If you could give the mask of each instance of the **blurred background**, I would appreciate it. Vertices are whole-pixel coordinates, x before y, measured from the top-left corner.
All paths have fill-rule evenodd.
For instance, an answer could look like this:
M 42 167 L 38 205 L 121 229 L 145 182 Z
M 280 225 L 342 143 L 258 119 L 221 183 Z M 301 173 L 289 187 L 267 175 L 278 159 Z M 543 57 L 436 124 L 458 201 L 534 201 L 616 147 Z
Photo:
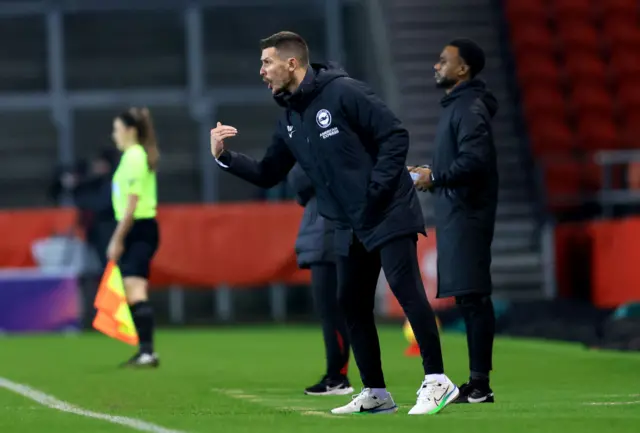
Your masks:
M 91 326 L 93 302 L 113 221 L 110 200 L 110 176 L 119 158 L 110 140 L 112 118 L 128 106 L 148 106 L 154 116 L 162 157 L 159 186 L 162 245 L 154 263 L 152 300 L 163 324 L 176 326 L 271 321 L 293 324 L 314 319 L 307 272 L 297 271 L 293 247 L 301 214 L 286 183 L 266 192 L 217 170 L 209 152 L 209 130 L 219 120 L 240 130 L 232 148 L 258 158 L 263 154 L 280 111 L 259 78 L 259 40 L 282 29 L 298 32 L 308 41 L 313 62 L 338 61 L 354 77 L 368 82 L 399 115 L 412 135 L 409 164 L 429 164 L 442 93 L 433 86 L 433 67 L 443 46 L 454 37 L 471 37 L 485 49 L 488 63 L 482 76 L 497 97 L 501 108 L 493 123 L 500 167 L 500 199 L 493 252 L 493 279 L 501 333 L 583 341 L 590 345 L 640 348 L 637 304 L 639 300 L 640 182 L 640 16 L 638 0 L 30 0 L 0 1 L 0 301 L 0 330 L 11 332 L 84 329 Z M 420 259 L 428 294 L 433 298 L 436 253 L 432 237 L 421 240 Z M 378 307 L 381 320 L 400 320 L 402 316 L 381 277 Z M 462 328 L 447 300 L 434 302 L 445 327 Z M 421 194 L 427 227 L 434 221 L 428 194 Z

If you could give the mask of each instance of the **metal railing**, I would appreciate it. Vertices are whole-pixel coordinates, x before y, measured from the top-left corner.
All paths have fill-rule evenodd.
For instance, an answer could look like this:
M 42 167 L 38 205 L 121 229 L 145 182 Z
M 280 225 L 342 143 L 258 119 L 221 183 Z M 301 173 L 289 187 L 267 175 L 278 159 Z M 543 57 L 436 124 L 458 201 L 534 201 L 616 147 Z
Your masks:
M 0 18 L 41 15 L 46 21 L 48 92 L 0 93 L 0 111 L 12 111 L 49 110 L 57 133 L 58 162 L 65 165 L 74 164 L 74 110 L 81 108 L 119 108 L 127 104 L 140 104 L 178 107 L 187 107 L 190 115 L 198 126 L 199 154 L 203 202 L 216 202 L 219 197 L 217 178 L 218 170 L 214 170 L 209 155 L 209 130 L 215 118 L 218 107 L 224 104 L 270 102 L 270 97 L 263 86 L 211 88 L 205 83 L 204 50 L 204 31 L 203 12 L 208 9 L 226 7 L 268 6 L 277 7 L 300 6 L 300 0 L 108 0 L 51 0 L 32 2 L 0 2 Z M 130 89 L 119 91 L 100 89 L 70 91 L 66 85 L 66 74 L 64 28 L 64 15 L 86 12 L 116 11 L 119 10 L 175 10 L 182 14 L 185 23 L 187 82 L 186 86 L 177 88 L 163 87 L 152 89 Z M 306 0 L 311 8 L 315 8 L 324 12 L 327 55 L 338 61 L 343 61 L 342 0 Z
M 74 111 L 83 108 L 119 108 L 128 104 L 138 104 L 187 108 L 190 115 L 197 125 L 203 202 L 215 202 L 219 199 L 218 172 L 210 155 L 210 129 L 221 105 L 272 103 L 270 94 L 260 85 L 245 87 L 212 87 L 207 85 L 205 78 L 204 23 L 203 12 L 208 9 L 259 6 L 279 7 L 298 6 L 304 1 L 312 8 L 324 14 L 326 55 L 337 62 L 344 63 L 342 0 L 86 0 L 56 0 L 23 2 L 18 0 L 13 2 L 0 2 L 0 18 L 11 18 L 23 16 L 42 16 L 46 23 L 48 92 L 0 93 L 0 111 L 49 110 L 57 132 L 58 162 L 69 165 L 74 163 Z M 65 15 L 87 12 L 114 11 L 118 10 L 139 11 L 175 10 L 183 15 L 186 47 L 187 84 L 183 87 L 138 88 L 121 90 L 96 89 L 77 91 L 68 89 L 66 83 L 65 40 Z M 286 287 L 276 282 L 270 286 L 271 313 L 274 320 L 281 321 L 286 318 Z M 222 285 L 214 291 L 218 317 L 222 320 L 231 320 L 234 315 L 231 288 Z M 180 323 L 185 319 L 184 294 L 180 286 L 173 286 L 169 293 L 169 309 L 172 323 Z

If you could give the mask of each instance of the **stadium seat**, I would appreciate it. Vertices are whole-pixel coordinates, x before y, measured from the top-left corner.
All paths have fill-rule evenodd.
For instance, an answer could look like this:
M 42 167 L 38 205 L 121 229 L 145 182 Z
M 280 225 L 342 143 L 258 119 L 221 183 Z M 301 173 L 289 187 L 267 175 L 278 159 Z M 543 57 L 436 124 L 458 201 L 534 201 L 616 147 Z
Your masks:
M 638 0 L 600 0 L 594 3 L 601 9 L 599 12 L 606 16 L 613 14 L 625 16 L 634 16 L 637 18 L 640 13 L 640 10 Z
M 520 85 L 524 87 L 535 86 L 545 86 L 550 85 L 557 86 L 560 82 L 560 69 L 554 58 L 550 55 L 546 55 L 541 53 L 518 57 L 516 61 L 517 74 Z
M 583 20 L 590 20 L 594 17 L 594 13 L 591 2 L 590 0 L 556 0 L 551 2 L 551 8 L 553 12 L 553 16 L 557 20 L 578 19 Z M 526 4 L 526 1 L 522 2 Z
M 640 148 L 640 15 L 638 0 L 510 0 L 505 3 L 506 17 L 510 20 L 511 38 L 527 127 L 533 152 L 539 159 L 548 156 L 590 154 L 604 149 L 629 148 Z M 601 183 L 601 170 L 592 160 L 586 163 L 570 157 L 567 163 L 545 168 L 545 179 L 550 190 L 572 194 L 597 191 Z
M 511 29 L 511 42 L 516 53 L 527 53 L 531 55 L 554 53 L 556 44 L 550 29 L 545 25 L 533 23 L 527 23 Z
M 549 115 L 564 118 L 566 115 L 566 105 L 564 96 L 560 91 L 557 86 L 530 86 L 522 89 L 522 96 L 526 115 L 529 120 L 540 116 Z
M 622 129 L 622 145 L 628 149 L 640 149 L 640 109 L 635 111 L 625 112 Z
M 611 94 L 606 88 L 604 85 L 598 87 L 594 86 L 587 89 L 581 88 L 574 88 L 571 93 L 569 102 L 574 115 L 578 118 L 586 116 L 611 116 L 614 111 L 614 102 Z
M 622 83 L 618 89 L 617 93 L 617 97 L 621 111 L 624 117 L 625 113 L 635 113 L 640 111 L 640 83 L 638 81 L 634 82 Z
M 621 83 L 625 81 L 629 81 L 637 83 L 639 82 L 640 68 L 640 53 L 623 49 L 616 49 L 611 54 L 610 62 L 612 70 L 617 82 Z
M 594 54 L 580 51 L 576 52 L 569 50 L 565 55 L 565 70 L 567 74 L 567 78 L 575 85 L 589 85 L 591 82 L 599 85 L 608 81 L 608 73 L 603 59 Z
M 545 0 L 531 0 L 527 1 L 517 0 L 507 0 L 505 3 L 505 14 L 509 22 L 515 25 L 526 22 L 544 22 L 549 18 L 548 9 Z
M 601 46 L 601 39 L 595 26 L 591 22 L 573 19 L 556 22 L 557 26 L 558 36 L 561 42 L 561 48 L 563 52 L 574 51 L 587 51 L 595 53 L 599 53 Z
M 556 209 L 564 207 L 562 202 L 583 192 L 581 178 L 583 175 L 583 169 L 579 163 L 571 161 L 548 161 L 542 163 L 543 180 L 547 189 L 549 198 Z
M 622 49 L 626 50 L 633 49 L 640 49 L 640 26 L 637 18 L 633 19 L 627 17 L 623 18 L 618 17 L 614 17 L 611 19 L 607 19 L 603 26 L 603 37 L 607 42 L 611 49 Z
M 563 154 L 571 151 L 575 149 L 573 135 L 563 117 L 551 116 L 541 116 L 532 119 L 528 122 L 529 126 L 530 137 L 533 153 L 537 155 Z
M 547 25 L 545 24 L 527 22 L 512 26 L 510 31 L 512 44 L 514 48 L 514 52 L 532 55 L 540 53 L 545 54 L 553 53 L 556 45 L 551 31 Z
M 618 130 L 614 122 L 612 117 L 598 116 L 584 116 L 579 119 L 577 128 L 578 144 L 582 150 L 615 149 L 620 147 L 621 140 L 618 134 Z

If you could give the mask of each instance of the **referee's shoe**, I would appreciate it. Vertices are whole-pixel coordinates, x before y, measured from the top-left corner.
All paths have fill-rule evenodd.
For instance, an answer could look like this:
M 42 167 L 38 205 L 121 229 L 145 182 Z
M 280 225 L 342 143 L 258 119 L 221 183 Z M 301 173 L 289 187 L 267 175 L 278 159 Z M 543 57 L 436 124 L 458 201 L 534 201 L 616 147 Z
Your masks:
M 127 361 L 120 366 L 123 367 L 146 368 L 155 368 L 159 367 L 159 357 L 154 353 L 143 353 L 139 352 Z

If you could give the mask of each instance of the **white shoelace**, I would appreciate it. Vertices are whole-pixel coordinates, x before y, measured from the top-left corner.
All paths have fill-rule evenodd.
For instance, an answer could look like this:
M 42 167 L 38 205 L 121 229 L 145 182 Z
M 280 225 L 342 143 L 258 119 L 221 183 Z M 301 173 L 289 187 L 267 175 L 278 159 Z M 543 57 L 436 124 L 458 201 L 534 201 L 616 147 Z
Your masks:
M 419 400 L 428 401 L 432 400 L 435 393 L 438 382 L 432 381 L 430 382 L 425 379 L 422 383 L 420 387 L 417 392 L 418 398 Z

